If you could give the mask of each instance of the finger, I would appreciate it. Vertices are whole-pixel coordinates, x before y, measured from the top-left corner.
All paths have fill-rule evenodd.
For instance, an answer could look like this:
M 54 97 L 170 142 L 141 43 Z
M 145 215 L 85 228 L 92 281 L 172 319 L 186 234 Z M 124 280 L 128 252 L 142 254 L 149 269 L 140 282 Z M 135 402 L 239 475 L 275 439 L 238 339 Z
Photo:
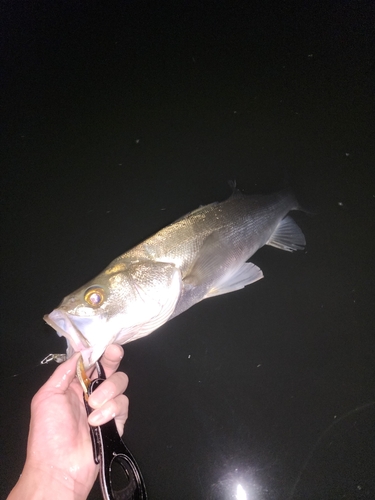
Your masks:
M 103 355 L 100 360 L 105 372 L 107 378 L 109 378 L 118 368 L 122 358 L 123 358 L 124 352 L 122 346 L 115 344 L 110 344 L 106 349 Z
M 77 353 L 63 363 L 59 365 L 50 377 L 45 383 L 37 392 L 32 399 L 31 405 L 32 409 L 36 407 L 42 401 L 54 394 L 63 394 L 67 391 L 75 377 L 76 371 L 76 367 L 79 356 L 79 353 Z
M 91 407 L 95 409 L 102 407 L 105 403 L 121 394 L 126 390 L 128 383 L 128 378 L 126 374 L 122 372 L 116 372 L 98 386 L 93 393 L 89 396 L 88 402 Z
M 59 393 L 63 393 L 67 390 L 74 379 L 76 374 L 76 368 L 80 353 L 76 353 L 66 361 L 57 367 L 53 374 L 50 377 L 44 385 L 43 388 L 49 390 Z
M 89 425 L 95 426 L 102 425 L 107 422 L 114 418 L 116 423 L 117 429 L 121 437 L 123 432 L 123 428 L 128 416 L 128 409 L 129 403 L 128 399 L 125 395 L 121 394 L 115 398 L 108 401 L 99 409 L 96 410 L 89 415 L 88 419 Z

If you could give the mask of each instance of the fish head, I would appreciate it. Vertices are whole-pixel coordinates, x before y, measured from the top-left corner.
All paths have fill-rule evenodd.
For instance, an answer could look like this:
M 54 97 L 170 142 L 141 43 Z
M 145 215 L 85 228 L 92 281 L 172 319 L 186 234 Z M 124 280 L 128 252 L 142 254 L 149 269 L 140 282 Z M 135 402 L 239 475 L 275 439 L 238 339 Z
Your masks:
M 81 352 L 85 369 L 93 365 L 100 357 L 108 345 L 112 343 L 123 344 L 149 334 L 168 320 L 174 310 L 182 289 L 181 273 L 173 264 L 146 260 L 129 262 L 115 261 L 96 278 L 63 299 L 62 303 L 48 315 L 44 316 L 45 321 L 67 340 L 67 356 L 69 357 L 75 352 Z

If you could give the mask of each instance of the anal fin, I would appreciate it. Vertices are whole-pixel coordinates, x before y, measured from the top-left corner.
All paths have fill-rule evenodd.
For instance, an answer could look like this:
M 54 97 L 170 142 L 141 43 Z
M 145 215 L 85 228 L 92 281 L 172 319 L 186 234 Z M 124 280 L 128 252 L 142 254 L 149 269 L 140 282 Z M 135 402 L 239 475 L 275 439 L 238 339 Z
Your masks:
M 276 229 L 269 239 L 266 244 L 273 246 L 280 249 L 292 252 L 298 250 L 303 250 L 306 244 L 305 236 L 304 235 L 299 227 L 296 223 L 291 217 L 287 216 L 282 220 L 280 222 Z

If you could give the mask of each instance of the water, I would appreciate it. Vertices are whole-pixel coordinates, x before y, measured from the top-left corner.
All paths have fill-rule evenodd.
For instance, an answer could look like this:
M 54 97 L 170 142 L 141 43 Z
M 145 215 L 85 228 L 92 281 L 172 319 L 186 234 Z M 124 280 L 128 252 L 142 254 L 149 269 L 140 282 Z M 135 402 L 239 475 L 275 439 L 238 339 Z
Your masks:
M 307 4 L 297 8 L 281 5 L 177 2 L 165 6 L 126 1 L 115 9 L 50 5 L 45 12 L 31 5 L 6 8 L 4 23 L 5 65 L 3 131 L 3 203 L 1 351 L 2 383 L 1 494 L 4 499 L 21 472 L 25 454 L 31 398 L 55 367 L 35 365 L 50 352 L 62 352 L 66 346 L 41 319 L 67 294 L 101 271 L 112 259 L 188 211 L 231 194 L 227 181 L 233 178 L 245 193 L 266 192 L 290 182 L 300 202 L 313 214 L 293 213 L 307 239 L 307 251 L 293 254 L 264 247 L 253 258 L 266 277 L 242 291 L 202 302 L 145 338 L 127 346 L 121 368 L 129 374 L 130 415 L 124 438 L 142 468 L 151 500 L 247 499 L 252 500 L 367 498 L 375 497 L 374 458 L 373 282 L 374 204 L 373 173 L 374 158 L 373 60 L 372 5 L 333 2 L 325 9 Z M 101 498 L 97 487 L 89 500 Z

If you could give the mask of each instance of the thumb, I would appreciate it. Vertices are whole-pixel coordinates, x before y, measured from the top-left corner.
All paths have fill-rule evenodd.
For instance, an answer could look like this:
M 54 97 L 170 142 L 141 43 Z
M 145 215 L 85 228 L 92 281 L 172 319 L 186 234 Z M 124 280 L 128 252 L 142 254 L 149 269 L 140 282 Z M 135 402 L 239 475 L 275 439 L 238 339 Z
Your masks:
M 66 361 L 59 366 L 57 368 L 44 385 L 44 389 L 54 392 L 59 393 L 65 393 L 74 379 L 76 374 L 76 368 L 80 353 L 76 353 Z

